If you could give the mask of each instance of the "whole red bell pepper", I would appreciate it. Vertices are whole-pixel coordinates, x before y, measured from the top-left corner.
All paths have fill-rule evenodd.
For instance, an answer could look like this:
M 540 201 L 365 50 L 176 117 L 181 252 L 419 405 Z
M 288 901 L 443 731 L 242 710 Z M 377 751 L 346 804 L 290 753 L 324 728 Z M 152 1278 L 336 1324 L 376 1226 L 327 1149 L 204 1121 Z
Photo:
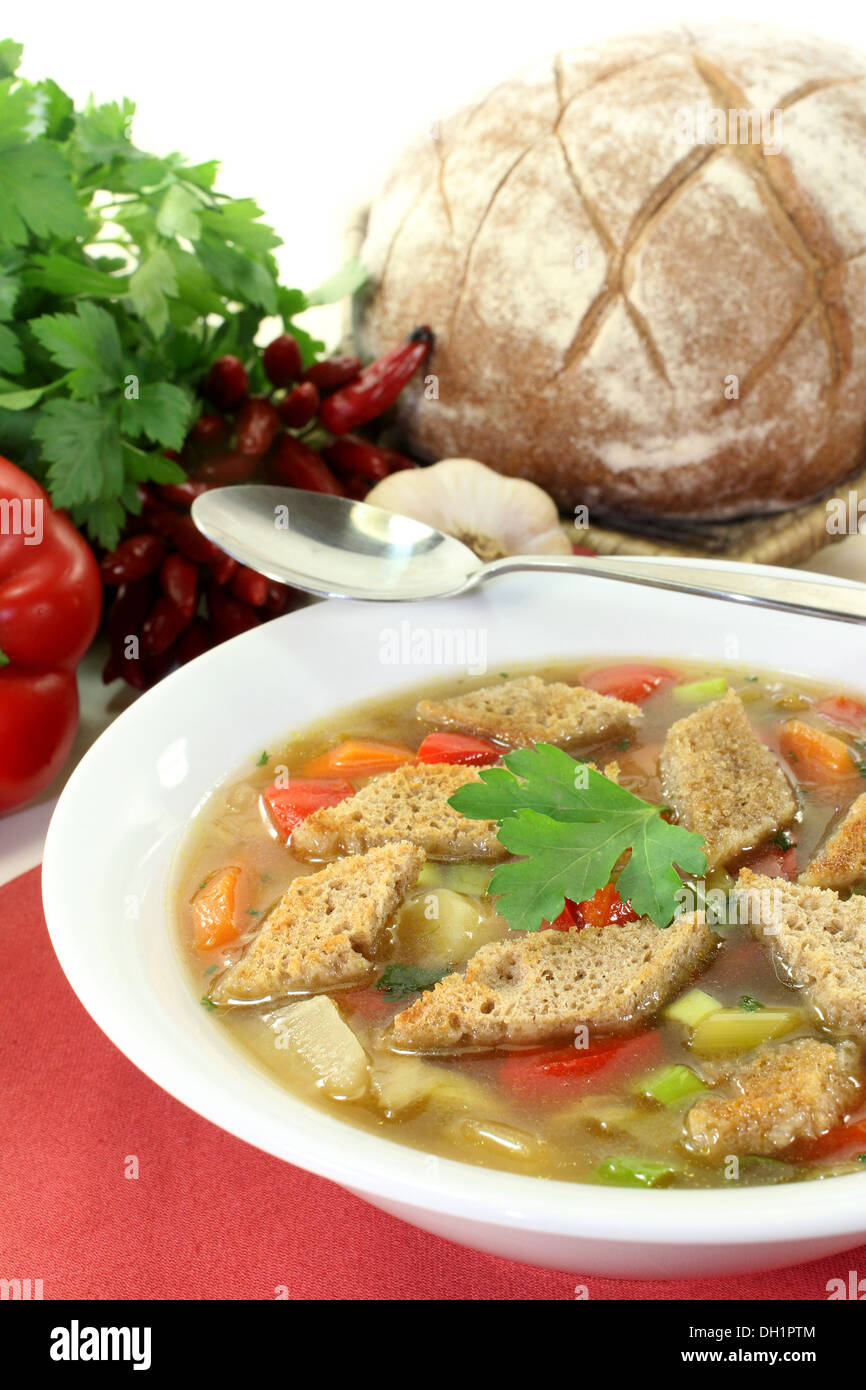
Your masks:
M 93 552 L 63 512 L 53 510 L 48 495 L 29 475 L 0 457 L 0 814 L 31 798 L 54 778 L 69 754 L 78 725 L 78 699 L 75 668 L 94 637 L 100 620 L 102 596 L 99 570 Z

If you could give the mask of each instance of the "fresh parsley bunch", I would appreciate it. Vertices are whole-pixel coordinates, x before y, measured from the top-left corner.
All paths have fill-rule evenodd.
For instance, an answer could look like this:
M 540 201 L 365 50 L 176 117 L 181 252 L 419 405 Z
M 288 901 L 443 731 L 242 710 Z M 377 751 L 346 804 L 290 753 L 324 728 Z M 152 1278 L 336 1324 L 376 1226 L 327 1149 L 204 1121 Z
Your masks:
M 307 365 L 323 347 L 292 321 L 307 306 L 343 298 L 364 280 L 355 262 L 311 295 L 281 285 L 273 251 L 281 242 L 252 199 L 232 199 L 214 190 L 218 163 L 189 164 L 178 153 L 159 157 L 136 148 L 129 133 L 135 106 L 128 100 L 78 109 L 53 80 L 30 82 L 17 77 L 22 46 L 0 40 L 0 452 L 38 477 L 94 541 L 110 549 L 117 543 L 127 513 L 139 511 L 138 483 L 180 481 L 186 474 L 161 451 L 179 449 L 198 410 L 194 389 L 215 357 L 232 352 L 248 364 L 253 390 L 265 386 L 252 344 L 263 317 L 277 316 L 298 341 Z
M 703 836 L 663 820 L 662 807 L 646 802 L 553 745 L 541 743 L 534 748 L 515 751 L 503 759 L 504 767 L 480 771 L 481 782 L 466 783 L 450 799 L 449 804 L 465 816 L 499 822 L 498 840 L 519 859 L 496 868 L 488 892 L 498 896 L 497 907 L 513 929 L 536 930 L 562 913 L 566 897 L 576 902 L 586 901 L 607 884 L 619 859 L 629 855 L 617 879 L 617 890 L 639 915 L 649 916 L 660 928 L 671 924 L 682 882 L 678 869 L 695 875 L 706 872 Z

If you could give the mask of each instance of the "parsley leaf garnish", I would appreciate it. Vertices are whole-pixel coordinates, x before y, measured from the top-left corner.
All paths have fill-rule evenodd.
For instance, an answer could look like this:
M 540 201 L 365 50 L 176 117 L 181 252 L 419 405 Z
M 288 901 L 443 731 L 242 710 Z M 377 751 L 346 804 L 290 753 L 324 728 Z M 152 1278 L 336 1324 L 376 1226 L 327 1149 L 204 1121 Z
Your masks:
M 629 856 L 617 879 L 617 890 L 639 915 L 649 916 L 660 928 L 669 925 L 675 914 L 682 882 L 678 868 L 690 874 L 702 874 L 707 868 L 703 837 L 662 819 L 663 807 L 648 803 L 552 745 L 540 744 L 536 748 L 519 750 L 504 757 L 504 767 L 482 770 L 480 782 L 469 783 L 457 791 L 448 803 L 466 817 L 499 821 L 498 839 L 518 860 L 496 867 L 488 891 L 498 897 L 497 907 L 513 929 L 535 930 L 561 913 L 565 900 L 586 901 L 610 881 L 615 865 L 625 854 Z
M 376 988 L 383 991 L 390 999 L 402 998 L 414 993 L 430 989 L 449 972 L 449 968 L 435 969 L 393 963 L 388 965 L 376 984 Z
M 755 1012 L 763 1009 L 764 1005 L 752 996 L 743 994 L 738 1001 L 738 1007 L 745 1012 Z

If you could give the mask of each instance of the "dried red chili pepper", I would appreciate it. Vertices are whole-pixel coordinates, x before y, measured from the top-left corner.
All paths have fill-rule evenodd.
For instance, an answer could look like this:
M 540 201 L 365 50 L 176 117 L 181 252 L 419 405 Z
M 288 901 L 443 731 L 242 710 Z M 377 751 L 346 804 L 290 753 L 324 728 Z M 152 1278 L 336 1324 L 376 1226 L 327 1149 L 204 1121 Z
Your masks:
M 344 494 L 344 490 L 320 456 L 300 440 L 288 434 L 281 434 L 277 439 L 268 463 L 269 478 L 272 482 L 302 489 L 339 496 Z
M 313 381 L 305 381 L 293 388 L 277 407 L 280 418 L 285 425 L 294 429 L 302 429 L 315 418 L 320 405 L 320 392 Z
M 346 473 L 352 477 L 359 477 L 370 483 L 379 481 L 388 475 L 391 471 L 384 451 L 369 443 L 344 436 L 322 450 L 322 456 L 338 475 Z
M 187 620 L 191 620 L 195 614 L 198 598 L 198 566 L 178 553 L 165 558 L 160 570 L 160 585 L 165 596 L 183 613 Z
M 275 407 L 269 400 L 256 396 L 245 401 L 238 412 L 236 439 L 238 453 L 246 459 L 260 459 L 270 447 L 280 426 L 280 419 Z
M 163 593 L 156 601 L 142 628 L 142 651 L 147 656 L 157 656 L 165 652 L 175 641 L 191 619 L 167 597 Z
M 142 533 L 122 540 L 115 550 L 105 555 L 99 565 L 103 583 L 110 586 L 118 585 L 140 579 L 153 572 L 160 566 L 165 555 L 165 544 L 159 537 L 151 533 Z
M 366 367 L 357 379 L 339 390 L 323 402 L 319 414 L 321 422 L 333 434 L 342 435 L 379 416 L 395 401 L 412 376 L 429 355 L 433 342 L 433 334 L 429 327 L 423 326 L 418 328 L 403 342 Z
M 265 576 L 246 566 L 240 566 L 232 578 L 229 585 L 232 595 L 241 602 L 248 604 L 254 608 L 261 608 L 267 600 L 269 581 Z
M 276 387 L 287 387 L 301 376 L 302 368 L 302 358 L 301 351 L 296 339 L 290 334 L 284 333 L 272 341 L 264 350 L 262 362 L 265 373 L 272 384 Z
M 229 410 L 238 405 L 247 394 L 248 386 L 248 377 L 242 362 L 235 356 L 228 354 L 216 360 L 212 365 L 204 381 L 203 390 L 205 396 L 219 410 Z
M 302 381 L 313 383 L 322 395 L 334 391 L 355 380 L 361 374 L 362 364 L 358 357 L 347 355 L 343 355 L 324 360 L 313 365 L 304 372 Z

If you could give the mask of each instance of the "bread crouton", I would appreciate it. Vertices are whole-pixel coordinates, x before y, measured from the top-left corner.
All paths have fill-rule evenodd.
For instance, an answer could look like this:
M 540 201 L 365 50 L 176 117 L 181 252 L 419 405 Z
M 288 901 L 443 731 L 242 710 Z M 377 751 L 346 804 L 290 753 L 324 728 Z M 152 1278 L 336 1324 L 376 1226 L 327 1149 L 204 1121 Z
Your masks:
M 448 699 L 420 701 L 416 708 L 417 715 L 425 721 L 494 739 L 511 747 L 522 747 L 541 741 L 564 747 L 595 742 L 629 733 L 642 719 L 643 713 L 638 706 L 580 687 L 558 682 L 546 682 L 534 675 L 504 681 L 501 685 L 487 687 Z
M 843 1033 L 866 1034 L 866 898 L 857 895 L 843 902 L 836 892 L 757 875 L 743 868 L 736 883 L 739 921 L 747 922 L 756 938 L 766 942 L 791 983 L 808 991 L 811 1001 L 828 1027 Z
M 724 697 L 675 722 L 669 729 L 659 762 L 663 787 L 681 824 L 704 836 L 709 869 L 723 865 L 742 850 L 756 845 L 794 817 L 797 808 L 793 790 L 773 753 L 759 741 L 751 727 L 742 703 L 734 691 L 728 691 Z
M 804 872 L 799 875 L 799 882 L 804 885 L 837 889 L 849 887 L 861 880 L 866 879 L 866 792 L 855 800 L 841 823 L 812 860 Z
M 568 1038 L 579 1024 L 600 1032 L 628 1032 L 654 1013 L 689 980 L 713 950 L 714 938 L 700 913 L 679 917 L 669 928 L 661 930 L 649 919 L 574 932 L 544 930 L 494 941 L 480 948 L 470 960 L 464 974 L 449 975 L 394 1018 L 392 1040 L 393 1047 L 425 1052 L 469 1046 L 494 1047 L 504 1043 L 527 1043 Z
M 240 959 L 220 976 L 211 992 L 211 1000 L 220 1004 L 274 1000 L 293 992 L 313 992 L 364 981 L 373 969 L 368 956 L 375 949 L 381 934 L 393 919 L 405 894 L 415 883 L 424 861 L 424 853 L 410 842 L 400 842 L 344 859 L 310 875 L 297 877 L 267 917 Z
M 765 1043 L 747 1062 L 733 1069 L 721 1092 L 704 1095 L 689 1110 L 685 1124 L 691 1139 L 699 1148 L 718 1153 L 768 1155 L 785 1148 L 797 1140 L 814 1138 L 839 1122 L 851 1106 L 860 1086 L 854 1075 L 859 1061 L 857 1046 L 847 1042 L 836 1046 L 809 1037 L 774 1046 Z
M 353 796 L 333 807 L 322 808 L 306 818 L 293 830 L 291 850 L 302 859 L 330 859 L 345 853 L 360 853 L 374 846 L 407 840 L 419 845 L 430 859 L 445 861 L 470 859 L 499 862 L 508 856 L 498 839 L 496 822 L 467 819 L 448 805 L 448 800 L 463 784 L 480 779 L 476 768 L 448 764 L 410 764 L 374 779 Z

